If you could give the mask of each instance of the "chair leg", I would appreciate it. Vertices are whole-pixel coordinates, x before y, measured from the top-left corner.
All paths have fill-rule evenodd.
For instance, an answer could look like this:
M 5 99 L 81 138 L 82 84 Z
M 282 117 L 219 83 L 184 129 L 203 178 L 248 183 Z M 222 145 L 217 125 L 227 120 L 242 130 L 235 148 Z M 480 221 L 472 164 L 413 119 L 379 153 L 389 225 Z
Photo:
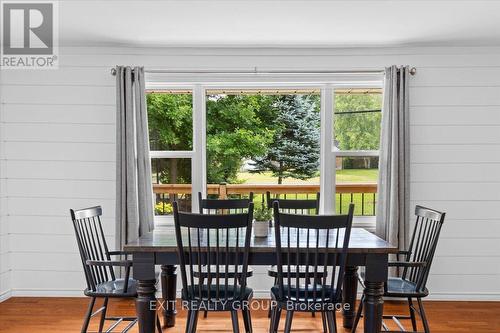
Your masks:
M 272 303 L 272 299 L 271 301 L 268 312 L 268 318 L 271 318 L 272 309 L 271 307 Z M 277 285 L 277 279 L 275 276 L 273 286 Z
M 193 320 L 191 333 L 195 333 L 197 328 L 197 324 L 199 315 L 199 311 L 193 311 Z
M 419 307 L 421 317 L 424 328 L 424 332 L 426 333 L 430 333 L 430 330 L 428 322 L 426 316 L 423 304 L 421 298 L 417 298 L 417 300 Z
M 413 308 L 412 298 L 410 296 L 408 299 L 408 303 L 410 315 L 411 320 L 412 324 L 413 331 L 417 331 L 417 325 L 416 320 L 415 311 Z
M 282 309 L 278 307 L 277 306 L 274 322 L 274 328 L 273 333 L 276 332 L 278 332 L 279 324 L 281 316 Z
M 335 333 L 337 332 L 337 328 L 335 314 L 333 311 L 327 311 L 326 314 L 329 330 L 330 333 Z
M 107 309 L 108 302 L 108 298 L 106 297 L 104 300 L 103 305 L 104 309 L 102 310 L 100 319 L 99 328 L 98 332 L 101 333 L 104 325 Z
M 273 333 L 275 332 L 274 327 L 274 323 L 276 315 L 277 309 L 277 307 L 273 307 L 275 308 L 270 309 L 272 308 L 269 309 L 271 313 L 270 320 L 269 329 L 269 333 Z
M 87 312 L 83 323 L 81 331 L 82 333 L 86 333 L 88 328 L 92 313 L 96 298 L 94 297 L 92 297 L 89 303 Z
M 186 318 L 186 324 L 185 333 L 190 333 L 192 323 L 192 315 L 193 311 L 189 309 Z
M 328 333 L 327 323 L 326 314 L 326 313 L 322 311 L 321 313 L 322 321 L 323 331 L 324 333 Z
M 292 310 L 287 310 L 286 317 L 284 333 L 289 333 L 291 332 L 291 328 L 294 311 Z
M 239 329 L 238 318 L 237 312 L 236 310 L 232 310 L 231 313 L 232 325 L 233 329 L 233 333 L 239 333 Z
M 209 285 L 210 286 L 212 282 L 212 278 L 210 277 L 211 278 L 207 278 L 207 289 Z M 208 314 L 208 310 L 206 308 L 204 311 L 203 318 L 207 318 Z
M 251 316 L 249 308 L 245 308 L 247 309 L 243 309 L 242 312 L 244 322 L 245 330 L 246 333 L 252 333 L 252 327 Z
M 364 302 L 364 294 L 361 298 L 356 315 L 354 321 L 351 331 L 352 332 L 354 333 L 355 332 L 360 319 L 362 314 Z

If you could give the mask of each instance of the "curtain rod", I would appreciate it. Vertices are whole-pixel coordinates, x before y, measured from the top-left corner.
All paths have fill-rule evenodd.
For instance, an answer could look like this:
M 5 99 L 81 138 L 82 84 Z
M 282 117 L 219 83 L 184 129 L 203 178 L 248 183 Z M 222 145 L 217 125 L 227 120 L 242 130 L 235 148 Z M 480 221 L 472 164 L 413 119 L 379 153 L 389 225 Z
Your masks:
M 342 70 L 331 71 L 325 70 L 319 70 L 315 71 L 307 70 L 302 71 L 300 70 L 290 70 L 286 71 L 280 70 L 273 70 L 259 71 L 256 66 L 254 70 L 239 70 L 235 71 L 227 70 L 171 70 L 167 69 L 161 70 L 145 70 L 145 73 L 156 73 L 179 74 L 360 74 L 381 73 L 385 72 L 382 70 L 360 70 L 356 71 Z M 416 68 L 412 67 L 408 72 L 412 75 L 416 75 Z M 116 76 L 116 68 L 111 68 L 111 75 Z

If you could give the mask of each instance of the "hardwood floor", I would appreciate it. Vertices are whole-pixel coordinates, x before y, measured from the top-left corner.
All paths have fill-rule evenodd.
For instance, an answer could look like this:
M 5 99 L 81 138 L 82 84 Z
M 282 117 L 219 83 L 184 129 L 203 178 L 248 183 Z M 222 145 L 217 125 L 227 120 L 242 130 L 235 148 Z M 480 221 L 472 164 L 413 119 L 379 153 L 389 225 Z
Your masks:
M 84 314 L 87 306 L 88 298 L 12 298 L 0 304 L 0 333 L 22 333 L 26 332 L 35 333 L 60 333 L 79 332 Z M 430 301 L 425 304 L 432 332 L 500 332 L 500 302 L 444 302 Z M 198 332 L 231 332 L 231 325 L 229 313 L 209 313 L 208 319 L 204 319 L 200 316 L 198 327 Z M 322 327 L 320 317 L 311 318 L 310 314 L 298 314 L 294 316 L 292 330 L 298 332 L 321 332 Z M 134 315 L 134 300 L 129 300 L 111 301 L 110 315 Z M 267 332 L 269 324 L 265 310 L 252 311 L 253 327 L 255 333 Z M 386 302 L 385 313 L 404 313 L 407 309 L 404 303 L 392 302 Z M 177 318 L 177 326 L 173 329 L 165 329 L 164 332 L 177 333 L 184 333 L 185 311 L 179 311 Z M 340 314 L 336 314 L 339 325 L 339 332 L 350 332 L 343 329 L 341 324 L 342 320 Z M 89 333 L 97 328 L 95 319 L 90 328 Z M 240 316 L 240 331 L 244 332 L 242 320 Z M 280 330 L 283 330 L 284 317 L 281 321 Z M 392 326 L 388 320 L 387 322 L 392 329 L 398 329 Z M 137 332 L 137 326 L 130 332 Z M 361 326 L 358 332 L 362 332 Z

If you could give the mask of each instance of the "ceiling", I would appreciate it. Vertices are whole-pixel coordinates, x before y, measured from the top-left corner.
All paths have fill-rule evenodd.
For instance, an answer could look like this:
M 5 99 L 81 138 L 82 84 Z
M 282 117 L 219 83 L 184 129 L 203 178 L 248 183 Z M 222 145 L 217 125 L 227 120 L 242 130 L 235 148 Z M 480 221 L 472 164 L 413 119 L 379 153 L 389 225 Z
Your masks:
M 126 1 L 110 0 L 59 0 L 60 46 L 150 46 L 154 47 L 175 46 L 250 46 L 336 47 L 422 45 L 500 45 L 500 1 L 430 0 L 361 0 L 339 1 L 314 0 L 308 1 L 290 0 L 286 1 L 266 0 L 130 0 Z

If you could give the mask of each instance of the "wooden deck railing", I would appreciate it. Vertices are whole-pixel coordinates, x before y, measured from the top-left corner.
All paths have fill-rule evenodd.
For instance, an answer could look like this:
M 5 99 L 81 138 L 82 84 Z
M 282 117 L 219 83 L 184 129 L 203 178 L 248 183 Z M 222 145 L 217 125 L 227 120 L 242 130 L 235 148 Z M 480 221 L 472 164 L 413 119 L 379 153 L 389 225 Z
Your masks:
M 268 191 L 275 195 L 280 195 L 287 198 L 313 198 L 320 190 L 320 186 L 313 184 L 211 184 L 207 184 L 207 194 L 216 196 L 222 199 L 230 197 L 237 197 L 248 196 L 251 191 L 255 194 L 255 201 L 265 202 L 265 193 Z M 355 215 L 362 215 L 371 216 L 375 215 L 377 183 L 340 183 L 336 185 L 336 205 L 338 214 L 344 212 L 350 202 L 354 202 L 356 206 Z M 185 210 L 190 210 L 190 197 L 192 193 L 191 184 L 153 184 L 153 191 L 156 195 L 156 203 L 164 206 L 174 200 L 185 200 Z M 157 210 L 166 213 L 160 206 Z

